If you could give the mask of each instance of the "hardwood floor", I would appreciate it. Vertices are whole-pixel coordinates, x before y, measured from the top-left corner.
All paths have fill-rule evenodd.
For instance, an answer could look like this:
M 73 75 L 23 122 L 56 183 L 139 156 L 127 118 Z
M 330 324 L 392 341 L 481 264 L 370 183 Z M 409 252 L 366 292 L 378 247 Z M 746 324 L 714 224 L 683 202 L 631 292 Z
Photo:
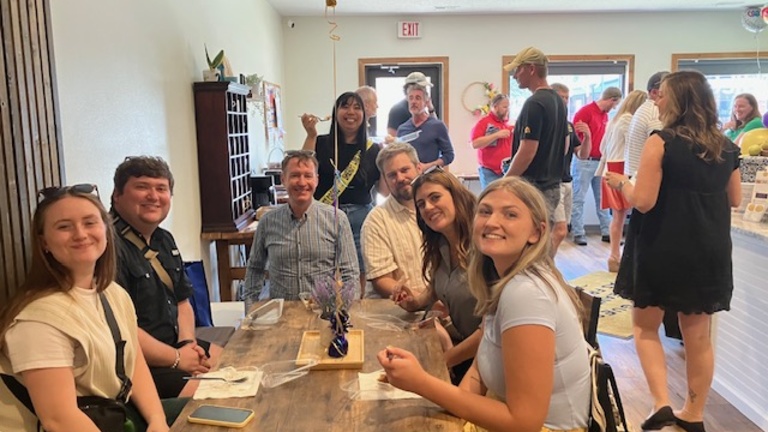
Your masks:
M 598 338 L 603 356 L 612 367 L 614 371 L 627 418 L 633 431 L 640 431 L 639 425 L 649 414 L 652 408 L 652 402 L 636 352 L 633 339 L 625 340 L 599 334 Z M 555 262 L 567 281 L 595 271 L 607 271 L 608 243 L 602 243 L 599 235 L 588 235 L 588 246 L 577 246 L 567 239 L 560 245 Z M 705 411 L 705 426 L 709 432 L 756 432 L 762 430 L 713 390 L 709 395 Z M 664 337 L 662 329 L 662 339 L 666 354 L 671 404 L 674 410 L 682 406 L 687 391 L 685 373 L 684 349 L 678 340 Z M 681 430 L 674 427 L 669 427 L 662 430 L 668 432 Z

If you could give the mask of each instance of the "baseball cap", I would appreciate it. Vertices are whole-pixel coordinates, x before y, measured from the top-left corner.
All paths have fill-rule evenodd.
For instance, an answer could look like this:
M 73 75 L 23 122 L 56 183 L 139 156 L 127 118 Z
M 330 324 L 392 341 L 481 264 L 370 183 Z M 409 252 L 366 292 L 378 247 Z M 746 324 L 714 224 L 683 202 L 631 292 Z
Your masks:
M 542 51 L 534 47 L 527 47 L 519 52 L 515 57 L 512 62 L 503 67 L 505 71 L 510 72 L 522 65 L 527 64 L 544 65 L 544 66 L 548 65 L 548 59 Z
M 652 75 L 649 79 L 647 85 L 647 91 L 651 92 L 650 91 L 654 89 L 658 89 L 662 80 L 670 72 L 666 71 L 661 71 Z
M 405 81 L 405 85 L 414 84 L 424 87 L 431 87 L 433 84 L 427 80 L 427 77 L 423 73 L 419 72 L 413 72 L 406 77 Z

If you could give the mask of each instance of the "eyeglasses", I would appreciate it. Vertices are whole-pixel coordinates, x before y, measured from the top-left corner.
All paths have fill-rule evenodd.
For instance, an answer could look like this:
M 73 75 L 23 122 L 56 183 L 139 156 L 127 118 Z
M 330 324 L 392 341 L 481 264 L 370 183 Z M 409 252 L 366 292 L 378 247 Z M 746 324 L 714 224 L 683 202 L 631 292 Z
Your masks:
M 437 172 L 441 173 L 445 172 L 441 166 L 437 165 L 432 165 L 411 181 L 411 186 L 413 186 L 416 182 L 418 180 L 422 177 L 426 176 L 432 173 Z
M 99 197 L 98 187 L 94 184 L 78 184 L 70 186 L 53 186 L 44 188 L 38 191 L 38 202 L 48 199 L 52 199 L 60 196 L 68 192 L 73 192 L 85 194 L 90 194 L 92 193 Z

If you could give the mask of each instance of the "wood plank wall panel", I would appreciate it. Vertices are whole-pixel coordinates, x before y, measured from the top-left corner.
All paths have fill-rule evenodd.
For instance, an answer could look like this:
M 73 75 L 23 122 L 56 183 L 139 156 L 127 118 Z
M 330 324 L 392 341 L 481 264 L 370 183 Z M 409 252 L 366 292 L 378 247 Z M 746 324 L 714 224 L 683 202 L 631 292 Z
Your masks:
M 63 174 L 55 83 L 55 76 L 50 25 L 50 10 L 48 0 L 0 0 L 0 72 L 5 78 L 4 86 L 0 86 L 0 255 L 0 304 L 4 303 L 23 281 L 30 262 L 30 225 L 36 202 L 36 192 L 43 187 L 63 184 Z
M 764 238 L 748 235 L 732 229 L 734 288 L 730 312 L 717 314 L 715 349 L 716 356 L 715 373 L 712 387 L 729 402 L 763 430 L 768 430 L 768 391 L 768 363 L 765 359 L 768 355 L 768 292 L 768 272 L 765 267 L 765 257 L 768 253 L 768 246 Z

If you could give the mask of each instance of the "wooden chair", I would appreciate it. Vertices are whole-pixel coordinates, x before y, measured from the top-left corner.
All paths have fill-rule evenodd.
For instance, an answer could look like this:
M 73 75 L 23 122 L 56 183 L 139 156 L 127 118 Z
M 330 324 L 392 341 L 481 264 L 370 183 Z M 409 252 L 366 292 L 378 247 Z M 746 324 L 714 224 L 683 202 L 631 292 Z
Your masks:
M 601 298 L 593 295 L 585 291 L 580 287 L 575 287 L 575 289 L 581 302 L 582 302 L 584 313 L 582 320 L 583 329 L 585 338 L 590 345 L 596 349 L 599 349 L 597 338 L 597 329 L 599 318 Z

